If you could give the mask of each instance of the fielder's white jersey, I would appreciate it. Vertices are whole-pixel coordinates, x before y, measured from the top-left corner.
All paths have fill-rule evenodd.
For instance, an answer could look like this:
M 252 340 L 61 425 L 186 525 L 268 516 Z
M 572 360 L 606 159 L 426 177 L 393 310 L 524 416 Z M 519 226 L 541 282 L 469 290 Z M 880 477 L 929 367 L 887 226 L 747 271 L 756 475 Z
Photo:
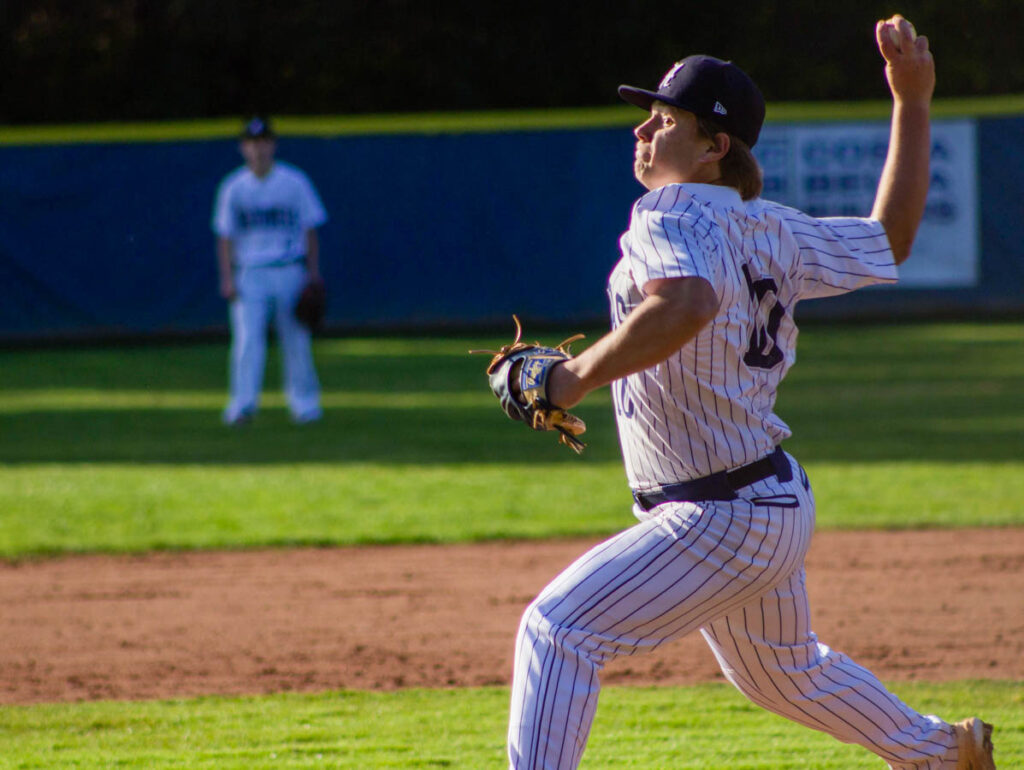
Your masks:
M 269 172 L 262 180 L 244 165 L 225 177 L 218 190 L 213 212 L 213 230 L 218 236 L 230 238 L 233 243 L 235 264 L 246 267 L 285 263 L 303 258 L 306 250 L 305 232 L 327 222 L 326 211 L 312 183 L 303 171 L 286 162 L 276 161 Z
M 652 279 L 698 276 L 709 281 L 721 302 L 717 315 L 693 340 L 663 363 L 612 383 L 613 400 L 630 487 L 641 490 L 699 477 L 759 460 L 792 433 L 774 411 L 776 389 L 795 360 L 797 331 L 792 314 L 799 299 L 836 295 L 872 284 L 894 282 L 898 276 L 884 227 L 876 220 L 857 218 L 814 218 L 787 206 L 759 199 L 743 201 L 736 190 L 719 185 L 673 184 L 647 193 L 634 206 L 628 231 L 619 239 L 622 256 L 607 283 L 613 327 L 617 327 L 646 296 L 642 288 Z

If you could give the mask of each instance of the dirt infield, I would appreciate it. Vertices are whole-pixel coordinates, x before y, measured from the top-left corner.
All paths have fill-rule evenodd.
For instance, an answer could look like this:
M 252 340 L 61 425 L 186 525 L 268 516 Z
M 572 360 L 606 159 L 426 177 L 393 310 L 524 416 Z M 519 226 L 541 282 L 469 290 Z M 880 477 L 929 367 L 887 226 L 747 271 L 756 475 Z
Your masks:
M 348 688 L 371 689 L 508 684 L 512 643 L 520 611 L 549 579 L 595 541 L 578 539 L 550 542 L 494 543 L 478 545 L 161 554 L 139 557 L 76 557 L 0 566 L 0 703 L 13 704 L 101 699 L 135 699 Z M 896 533 L 818 533 L 807 561 L 815 630 L 823 641 L 874 669 L 884 679 L 1024 678 L 1024 528 Z M 614 661 L 605 672 L 605 682 L 678 684 L 720 679 L 714 660 L 697 634 L 650 655 Z

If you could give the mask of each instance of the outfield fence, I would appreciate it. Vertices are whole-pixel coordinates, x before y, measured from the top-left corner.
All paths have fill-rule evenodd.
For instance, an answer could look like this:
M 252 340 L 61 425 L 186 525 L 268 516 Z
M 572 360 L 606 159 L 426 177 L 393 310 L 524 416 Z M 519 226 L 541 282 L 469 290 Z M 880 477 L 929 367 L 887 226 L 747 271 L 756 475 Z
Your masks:
M 322 194 L 331 219 L 321 232 L 323 271 L 330 291 L 328 328 L 337 331 L 506 325 L 513 312 L 536 323 L 585 323 L 606 317 L 604 286 L 634 199 L 643 191 L 631 176 L 634 110 L 554 111 L 530 118 L 502 112 L 469 116 L 281 120 L 278 156 L 307 170 Z M 95 126 L 0 131 L 0 341 L 223 333 L 228 316 L 218 293 L 210 218 L 214 193 L 221 177 L 240 163 L 232 121 L 125 127 Z M 966 114 L 941 116 L 934 121 L 932 180 L 925 220 L 900 286 L 801 305 L 800 316 L 825 318 L 961 316 L 978 317 L 1024 313 L 1024 115 Z M 756 151 L 765 169 L 766 196 L 821 215 L 868 212 L 887 145 L 887 118 L 884 113 L 842 121 L 786 119 L 784 110 L 770 117 Z M 821 107 L 822 115 L 848 113 Z

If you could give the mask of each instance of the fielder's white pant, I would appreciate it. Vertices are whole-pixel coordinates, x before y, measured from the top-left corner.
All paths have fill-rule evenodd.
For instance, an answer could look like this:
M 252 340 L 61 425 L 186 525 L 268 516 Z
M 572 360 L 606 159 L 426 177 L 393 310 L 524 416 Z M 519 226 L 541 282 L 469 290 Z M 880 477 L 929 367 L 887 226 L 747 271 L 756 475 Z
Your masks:
M 284 389 L 288 406 L 293 418 L 300 420 L 316 419 L 321 415 L 320 388 L 313 361 L 310 330 L 294 318 L 294 308 L 307 276 L 304 264 L 298 262 L 284 266 L 239 268 L 235 276 L 237 296 L 230 306 L 232 341 L 230 357 L 230 399 L 223 416 L 227 423 L 246 413 L 254 413 L 259 405 L 266 359 L 268 324 L 273 320 L 281 348 Z
M 524 613 L 517 640 L 508 740 L 510 767 L 516 770 L 577 768 L 596 709 L 601 668 L 613 657 L 646 651 L 700 629 L 730 682 L 754 703 L 794 721 L 873 751 L 893 768 L 956 768 L 957 747 L 952 727 L 935 717 L 918 714 L 887 691 L 872 673 L 819 642 L 811 629 L 803 563 L 814 526 L 814 499 L 802 470 L 789 458 L 794 467 L 794 480 L 783 483 L 773 476 L 741 490 L 739 500 L 665 504 L 644 515 L 641 523 L 590 550 L 548 585 Z

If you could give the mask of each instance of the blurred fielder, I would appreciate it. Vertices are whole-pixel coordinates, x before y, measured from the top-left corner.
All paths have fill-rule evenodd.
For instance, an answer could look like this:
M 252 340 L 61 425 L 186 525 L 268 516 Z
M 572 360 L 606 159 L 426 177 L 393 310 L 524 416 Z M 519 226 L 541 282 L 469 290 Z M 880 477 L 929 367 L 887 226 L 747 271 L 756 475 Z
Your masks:
M 300 169 L 275 159 L 276 136 L 268 120 L 255 117 L 243 127 L 239 147 L 246 164 L 227 175 L 219 186 L 214 207 L 213 228 L 216 235 L 221 297 L 229 301 L 232 338 L 230 361 L 230 399 L 222 418 L 228 426 L 247 423 L 257 411 L 265 366 L 268 325 L 272 319 L 281 345 L 285 394 L 292 419 L 299 424 L 321 419 L 320 388 L 313 361 L 310 329 L 295 317 L 294 308 L 303 289 L 312 280 L 319 281 L 319 242 L 316 228 L 327 222 L 326 212 L 311 181 Z

